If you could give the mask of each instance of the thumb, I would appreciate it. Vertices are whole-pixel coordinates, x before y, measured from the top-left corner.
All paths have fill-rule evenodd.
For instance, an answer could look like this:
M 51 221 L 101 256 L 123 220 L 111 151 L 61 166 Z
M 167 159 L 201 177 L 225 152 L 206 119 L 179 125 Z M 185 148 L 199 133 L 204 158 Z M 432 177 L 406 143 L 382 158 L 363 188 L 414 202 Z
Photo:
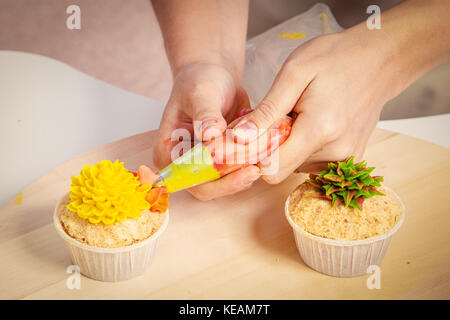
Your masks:
M 153 185 L 158 179 L 159 178 L 157 174 L 151 169 L 148 167 L 144 165 L 140 165 L 142 166 L 139 166 L 138 171 L 139 180 L 141 184 L 149 184 Z
M 239 143 L 246 143 L 255 139 L 261 134 L 271 127 L 274 123 L 285 115 L 292 111 L 304 90 L 312 79 L 305 76 L 299 77 L 296 71 L 291 71 L 292 67 L 287 67 L 285 64 L 275 79 L 271 88 L 262 101 L 257 106 L 254 111 L 244 116 L 234 127 L 232 133 Z
M 222 135 L 226 128 L 227 124 L 221 112 L 221 106 L 213 101 L 208 102 L 206 101 L 198 101 L 193 107 L 193 121 L 194 133 L 197 139 L 201 141 L 210 141 L 213 137 L 217 137 Z

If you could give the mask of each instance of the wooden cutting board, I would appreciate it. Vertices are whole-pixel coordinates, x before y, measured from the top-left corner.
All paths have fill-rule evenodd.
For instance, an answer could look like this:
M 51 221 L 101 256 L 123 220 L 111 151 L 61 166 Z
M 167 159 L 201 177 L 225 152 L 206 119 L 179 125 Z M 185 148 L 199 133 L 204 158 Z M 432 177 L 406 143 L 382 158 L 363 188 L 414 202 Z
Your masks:
M 275 187 L 259 181 L 248 191 L 235 195 L 206 202 L 197 201 L 186 192 L 175 193 L 171 198 L 169 226 L 159 241 L 155 261 L 143 276 L 120 283 L 105 283 L 81 277 L 81 289 L 67 289 L 66 282 L 70 275 L 65 270 L 71 263 L 64 243 L 52 226 L 53 209 L 57 201 L 69 188 L 71 175 L 77 175 L 84 164 L 91 164 L 104 159 L 120 159 L 131 171 L 141 164 L 150 164 L 154 132 L 147 132 L 106 145 L 81 155 L 55 168 L 22 190 L 19 196 L 0 208 L 0 298 L 51 299 L 142 299 L 226 299 L 230 298 L 243 299 L 333 299 L 450 298 L 450 150 L 436 145 L 399 134 L 377 129 L 371 138 L 365 157 L 376 169 L 375 174 L 385 176 L 385 183 L 399 194 L 407 207 L 405 224 L 395 236 L 381 267 L 381 289 L 368 289 L 366 283 L 369 275 L 352 278 L 335 278 L 315 272 L 303 263 L 296 249 L 292 232 L 283 214 L 284 201 L 292 189 L 304 180 L 304 175 L 293 175 Z

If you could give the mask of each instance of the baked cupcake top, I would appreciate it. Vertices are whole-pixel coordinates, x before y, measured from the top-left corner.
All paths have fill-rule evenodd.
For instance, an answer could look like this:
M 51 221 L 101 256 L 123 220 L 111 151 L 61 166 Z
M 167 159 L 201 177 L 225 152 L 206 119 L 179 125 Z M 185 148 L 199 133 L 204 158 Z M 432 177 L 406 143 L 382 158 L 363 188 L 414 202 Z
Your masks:
M 148 167 L 141 166 L 136 174 L 125 169 L 122 162 L 105 160 L 92 166 L 85 166 L 78 176 L 72 177 L 69 198 L 60 208 L 60 221 L 66 233 L 80 242 L 97 247 L 119 247 L 129 245 L 147 238 L 153 234 L 161 225 L 165 218 L 163 213 L 167 210 L 169 194 L 162 188 L 152 188 L 152 184 L 156 181 L 157 177 Z
M 377 176 L 373 177 L 369 175 L 375 168 L 366 168 L 366 161 L 353 165 L 353 157 L 346 161 L 329 163 L 328 168 L 319 175 L 313 175 L 291 193 L 288 209 L 290 217 L 301 228 L 309 233 L 320 237 L 338 240 L 359 240 L 369 238 L 386 233 L 393 227 L 400 218 L 401 206 L 385 188 L 381 187 L 382 177 Z
M 163 223 L 167 215 L 147 210 L 142 211 L 140 216 L 135 218 L 130 218 L 107 225 L 100 223 L 94 224 L 85 219 L 80 218 L 76 213 L 69 210 L 66 205 L 70 203 L 69 197 L 63 201 L 59 209 L 60 213 L 60 220 L 64 230 L 68 235 L 82 243 L 95 247 L 108 248 L 116 248 L 131 245 L 147 239 L 157 231 Z

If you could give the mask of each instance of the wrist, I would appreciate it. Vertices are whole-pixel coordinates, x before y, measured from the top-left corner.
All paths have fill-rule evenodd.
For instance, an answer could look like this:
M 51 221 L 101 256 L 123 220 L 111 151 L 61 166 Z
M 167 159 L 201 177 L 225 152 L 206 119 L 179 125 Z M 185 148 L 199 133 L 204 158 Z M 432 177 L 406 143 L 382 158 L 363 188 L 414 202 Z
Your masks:
M 450 3 L 442 1 L 418 0 L 414 1 L 405 1 L 393 8 L 382 13 L 380 29 L 368 30 L 365 21 L 354 27 L 343 32 L 357 36 L 364 42 L 366 50 L 377 54 L 375 60 L 379 61 L 379 73 L 386 73 L 385 80 L 390 92 L 390 98 L 394 97 L 409 86 L 415 80 L 431 69 L 450 59 L 450 41 L 448 29 L 445 29 L 445 23 Z
M 363 58 L 366 64 L 362 72 L 370 73 L 373 79 L 374 84 L 380 91 L 380 97 L 384 103 L 394 98 L 406 88 L 411 82 L 415 80 L 414 74 L 410 72 L 408 65 L 405 65 L 404 56 L 405 52 L 402 52 L 402 47 L 398 40 L 394 36 L 382 29 L 378 30 L 368 30 L 364 22 L 343 32 L 343 38 L 349 40 Z
M 179 73 L 194 66 L 199 66 L 203 65 L 206 66 L 211 65 L 225 69 L 231 76 L 236 84 L 241 84 L 242 80 L 243 68 L 231 58 L 225 54 L 215 51 L 211 51 L 209 52 L 203 52 L 200 54 L 191 54 L 183 55 L 178 59 L 175 57 L 170 61 L 173 78 L 175 79 Z

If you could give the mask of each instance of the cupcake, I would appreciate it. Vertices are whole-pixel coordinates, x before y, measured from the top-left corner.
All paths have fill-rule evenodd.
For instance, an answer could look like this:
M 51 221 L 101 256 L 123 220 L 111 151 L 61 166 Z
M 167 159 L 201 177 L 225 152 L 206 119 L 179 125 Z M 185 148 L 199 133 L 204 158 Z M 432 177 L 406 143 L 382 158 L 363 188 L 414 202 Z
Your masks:
M 79 267 L 82 274 L 93 279 L 104 281 L 119 281 L 128 279 L 143 273 L 150 264 L 154 256 L 157 240 L 168 225 L 168 201 L 169 195 L 164 188 L 152 188 L 152 184 L 159 178 L 148 167 L 140 166 L 138 175 L 125 169 L 122 163 L 106 160 L 91 166 L 85 166 L 77 177 L 72 177 L 72 183 L 69 193 L 62 197 L 55 209 L 54 216 L 54 224 L 58 233 L 66 242 L 73 263 Z
M 391 189 L 381 186 L 384 177 L 370 175 L 375 168 L 368 168 L 365 161 L 355 164 L 352 157 L 346 161 L 328 163 L 328 169 L 317 175 L 311 174 L 309 179 L 295 189 L 287 199 L 285 209 L 286 218 L 293 229 L 298 250 L 304 262 L 313 269 L 332 276 L 348 277 L 366 274 L 369 266 L 374 265 L 379 265 L 384 258 L 393 235 L 401 226 L 404 220 L 405 212 L 404 206 L 400 199 Z

